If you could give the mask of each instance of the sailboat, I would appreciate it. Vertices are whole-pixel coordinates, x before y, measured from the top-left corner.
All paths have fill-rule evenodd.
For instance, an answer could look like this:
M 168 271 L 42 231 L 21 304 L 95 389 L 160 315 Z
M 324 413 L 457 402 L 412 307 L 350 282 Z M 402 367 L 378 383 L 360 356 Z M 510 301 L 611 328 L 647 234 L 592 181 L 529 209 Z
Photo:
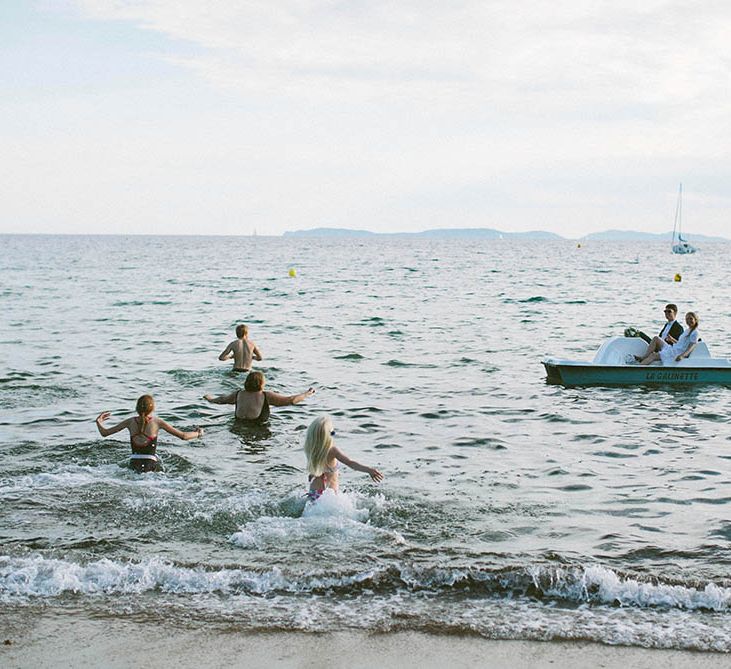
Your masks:
M 682 182 L 679 188 L 678 200 L 677 200 L 672 243 L 672 252 L 676 254 L 690 254 L 694 253 L 698 250 L 682 237 Z

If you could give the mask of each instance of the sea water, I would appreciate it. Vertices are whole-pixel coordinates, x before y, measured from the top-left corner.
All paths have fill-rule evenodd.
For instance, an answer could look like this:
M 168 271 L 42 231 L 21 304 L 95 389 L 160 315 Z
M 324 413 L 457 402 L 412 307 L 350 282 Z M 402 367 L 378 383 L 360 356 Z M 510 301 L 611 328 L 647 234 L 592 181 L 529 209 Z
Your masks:
M 731 387 L 566 388 L 546 384 L 542 357 L 589 359 L 602 341 L 632 325 L 653 333 L 661 327 L 665 302 L 700 312 L 700 334 L 716 357 L 731 358 L 731 318 L 727 244 L 707 245 L 695 256 L 673 256 L 666 244 L 376 238 L 366 239 L 4 236 L 0 272 L 0 601 L 7 615 L 22 617 L 53 609 L 111 618 L 122 615 L 225 630 L 421 630 L 509 639 L 578 639 L 653 647 L 731 652 Z M 274 408 L 268 426 L 252 429 L 235 424 L 230 406 L 206 404 L 202 395 L 230 393 L 244 381 L 216 358 L 242 321 L 261 350 L 268 389 L 291 395 L 313 385 L 318 393 L 298 407 Z M 133 414 L 135 399 L 144 392 L 155 395 L 158 414 L 180 429 L 205 428 L 205 438 L 185 443 L 161 432 L 159 448 L 166 472 L 139 476 L 125 467 L 130 446 L 126 432 L 102 440 L 93 423 L 99 411 L 112 411 L 109 425 Z M 347 467 L 341 471 L 342 493 L 307 503 L 303 433 L 313 417 L 332 415 L 338 447 L 386 475 L 380 486 Z

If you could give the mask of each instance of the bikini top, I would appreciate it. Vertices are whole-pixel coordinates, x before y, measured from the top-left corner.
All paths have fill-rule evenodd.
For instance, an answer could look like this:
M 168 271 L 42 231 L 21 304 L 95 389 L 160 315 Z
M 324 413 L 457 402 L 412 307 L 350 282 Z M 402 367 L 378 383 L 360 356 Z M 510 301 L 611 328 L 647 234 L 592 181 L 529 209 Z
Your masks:
M 266 422 L 270 416 L 270 409 L 267 397 L 266 392 L 263 392 L 264 399 L 260 413 L 256 418 L 242 418 L 238 416 L 238 405 L 239 395 L 243 391 L 239 390 L 236 395 L 235 413 L 238 420 L 253 424 L 260 424 Z
M 328 485 L 328 479 L 334 474 L 338 472 L 339 468 L 339 463 L 336 462 L 335 466 L 328 466 L 324 467 L 322 473 L 319 477 L 309 473 L 308 480 L 310 482 L 317 478 L 320 478 L 322 482 L 322 488 L 318 491 L 322 492 Z
M 136 433 L 130 435 L 130 443 L 133 454 L 150 455 L 155 455 L 156 453 L 157 439 L 158 435 L 151 437 L 147 435 L 141 430 Z M 147 441 L 143 444 L 135 443 L 135 438 L 140 436 L 145 438 Z

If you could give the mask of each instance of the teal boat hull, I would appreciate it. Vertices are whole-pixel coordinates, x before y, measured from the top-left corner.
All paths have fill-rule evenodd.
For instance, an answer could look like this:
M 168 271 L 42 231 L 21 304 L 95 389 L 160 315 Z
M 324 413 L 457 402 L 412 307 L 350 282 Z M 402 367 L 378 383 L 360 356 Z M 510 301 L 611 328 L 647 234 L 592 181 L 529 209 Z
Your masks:
M 543 364 L 546 370 L 548 383 L 570 386 L 588 386 L 593 385 L 604 386 L 669 384 L 676 385 L 701 384 L 711 384 L 731 386 L 731 367 L 692 367 L 688 366 L 676 367 L 621 365 L 599 365 L 588 363 L 553 363 L 546 360 Z

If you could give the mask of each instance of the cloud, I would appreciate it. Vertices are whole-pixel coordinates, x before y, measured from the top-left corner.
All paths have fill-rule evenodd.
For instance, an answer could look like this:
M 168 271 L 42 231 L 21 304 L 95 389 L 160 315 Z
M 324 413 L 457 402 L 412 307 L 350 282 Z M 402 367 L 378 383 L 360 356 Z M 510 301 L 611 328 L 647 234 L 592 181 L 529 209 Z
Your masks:
M 202 47 L 199 57 L 176 60 L 215 84 L 246 92 L 260 90 L 314 98 L 356 94 L 379 97 L 398 88 L 420 97 L 440 97 L 443 89 L 511 109 L 540 104 L 554 110 L 582 105 L 610 104 L 627 108 L 656 104 L 691 102 L 704 95 L 717 96 L 730 60 L 726 36 L 731 25 L 731 9 L 723 2 L 705 3 L 702 13 L 684 3 L 662 1 L 597 3 L 573 2 L 400 2 L 310 1 L 250 2 L 233 0 L 208 3 L 167 0 L 132 1 L 78 0 L 78 6 L 89 18 L 132 22 L 139 27 Z
M 557 231 L 596 218 L 613 227 L 648 224 L 648 212 L 657 212 L 653 225 L 667 227 L 648 191 L 661 187 L 672 204 L 678 180 L 689 173 L 709 185 L 708 201 L 728 200 L 720 175 L 728 175 L 731 89 L 727 84 L 731 6 L 719 1 L 704 2 L 703 13 L 686 3 L 662 0 L 602 2 L 432 1 L 279 0 L 275 2 L 156 0 L 64 0 L 85 23 L 121 24 L 163 38 L 155 54 L 182 73 L 178 105 L 171 101 L 162 113 L 154 94 L 99 97 L 96 116 L 83 101 L 67 110 L 68 119 L 80 119 L 74 142 L 84 133 L 96 142 L 77 154 L 92 156 L 82 168 L 92 181 L 103 166 L 115 173 L 103 186 L 108 200 L 126 197 L 114 184 L 137 180 L 135 165 L 147 165 L 148 200 L 139 200 L 140 219 L 157 207 L 160 221 L 167 215 L 159 201 L 180 201 L 179 218 L 186 217 L 185 195 L 206 171 L 206 190 L 196 191 L 195 212 L 217 211 L 223 201 L 231 221 L 255 212 L 260 232 L 328 224 L 370 228 L 419 229 L 432 225 L 503 225 L 508 229 L 533 229 L 539 224 Z M 73 158 L 67 150 L 53 153 L 57 174 L 74 174 Z M 62 101 L 56 101 L 53 126 L 63 126 Z M 25 173 L 18 162 L 23 184 L 34 179 L 31 163 Z M 122 109 L 130 123 L 112 127 Z M 536 221 L 533 212 L 544 204 L 544 220 Z M 722 212 L 717 206 L 710 213 L 719 226 Z M 640 184 L 629 200 L 628 182 Z M 50 150 L 38 147 L 36 163 Z M 112 150 L 99 150 L 107 137 Z M 59 176 L 58 190 L 70 188 Z
M 123 20 L 201 48 L 197 56 L 170 56 L 170 60 L 212 85 L 244 98 L 288 101 L 324 107 L 381 104 L 399 128 L 409 115 L 422 116 L 421 109 L 429 109 L 429 121 L 452 132 L 473 126 L 485 140 L 496 136 L 491 127 L 527 128 L 567 135 L 578 130 L 588 145 L 595 145 L 597 129 L 612 139 L 604 146 L 611 153 L 624 143 L 624 151 L 688 152 L 717 150 L 717 141 L 698 129 L 713 126 L 729 129 L 727 110 L 731 101 L 731 88 L 726 85 L 730 51 L 725 36 L 731 32 L 731 7 L 722 2 L 705 3 L 703 13 L 684 3 L 661 0 L 588 3 L 582 2 L 459 1 L 450 3 L 417 1 L 287 0 L 274 3 L 231 0 L 208 3 L 162 0 L 127 2 L 108 0 L 79 0 L 79 5 L 88 17 L 104 20 Z M 634 138 L 631 149 L 620 137 Z

